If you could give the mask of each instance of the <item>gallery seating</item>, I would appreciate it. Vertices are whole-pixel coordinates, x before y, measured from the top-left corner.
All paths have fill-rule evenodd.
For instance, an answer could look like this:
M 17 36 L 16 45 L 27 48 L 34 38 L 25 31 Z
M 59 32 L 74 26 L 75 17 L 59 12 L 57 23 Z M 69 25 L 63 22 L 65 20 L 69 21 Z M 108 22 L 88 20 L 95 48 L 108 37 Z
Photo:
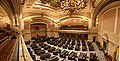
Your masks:
M 50 58 L 51 56 L 51 54 L 49 53 L 45 53 L 40 55 L 40 59 L 45 60 L 46 58 Z
M 0 44 L 1 44 L 10 37 L 11 34 L 7 32 L 5 33 L 0 33 Z
M 72 44 L 71 43 L 68 47 L 69 50 L 73 50 L 73 48 L 74 48 Z
M 78 45 L 75 46 L 75 51 L 80 51 L 80 46 Z
M 29 47 L 28 50 L 30 54 L 32 58 L 33 56 L 33 59 L 35 59 L 33 53 L 34 53 L 38 56 L 39 56 L 41 60 L 52 61 L 58 61 L 59 59 L 60 58 L 64 58 L 62 59 L 67 58 L 69 59 L 67 60 L 74 60 L 83 61 L 87 61 L 88 57 L 89 59 L 89 60 L 93 61 L 94 60 L 98 60 L 97 56 L 93 54 L 93 56 L 90 52 L 90 54 L 91 54 L 89 58 L 88 55 L 89 53 L 85 53 L 86 50 L 87 51 L 95 51 L 93 46 L 91 42 L 84 40 L 72 39 L 62 38 L 58 38 L 50 37 L 45 39 L 44 37 L 44 40 L 47 40 L 43 42 L 43 39 L 42 38 L 38 38 L 42 40 L 42 41 L 36 39 L 35 41 L 37 42 L 32 41 L 34 42 L 30 42 L 33 44 L 30 44 L 31 48 L 31 50 Z M 75 52 L 78 51 L 76 52 L 81 51 L 81 53 L 78 55 L 79 54 Z M 32 48 L 33 52 L 31 51 Z M 64 49 L 66 50 L 61 50 Z M 69 51 L 71 50 L 72 52 Z M 82 52 L 83 51 L 84 51 L 84 53 Z M 93 57 L 94 55 L 94 59 Z M 59 55 L 59 58 L 58 57 Z
M 82 51 L 87 51 L 87 48 L 85 40 L 82 40 Z
M 59 52 L 60 54 L 61 50 L 59 49 L 57 49 L 54 51 L 53 52 L 54 55 L 58 55 Z
M 59 61 L 59 58 L 56 56 L 52 56 L 52 57 L 46 60 L 47 61 Z
M 39 47 L 36 45 L 38 44 L 33 44 L 31 45 L 32 49 Z
M 36 56 L 34 55 L 32 55 L 32 59 L 35 60 L 36 60 Z
M 35 50 L 33 51 L 40 50 L 42 49 L 39 47 L 33 49 Z
M 30 44 L 31 41 L 29 40 L 30 41 L 26 41 L 25 44 Z
M 96 53 L 90 53 L 90 61 L 98 61 L 98 56 L 97 58 Z
M 14 36 L 13 35 L 16 35 L 14 34 L 10 36 L 8 37 L 11 37 L 7 39 L 2 43 L 0 45 L 0 61 L 8 61 L 8 59 L 9 59 L 11 55 L 16 41 L 16 37 Z
M 45 50 L 36 50 L 35 53 L 38 55 L 46 53 L 45 52 Z
M 67 49 L 68 46 L 66 42 L 63 46 L 64 49 Z
M 52 47 L 48 45 L 43 47 L 45 48 L 43 49 L 48 50 L 46 49 L 50 48 Z
M 89 51 L 94 51 L 94 48 L 91 42 L 87 42 L 89 49 Z
M 52 47 L 50 48 L 48 48 L 48 52 L 52 52 L 57 48 Z
M 76 60 L 77 54 L 78 53 L 72 52 L 68 55 L 68 60 Z
M 68 51 L 64 50 L 64 51 L 60 53 L 60 57 L 65 58 L 66 58 L 66 56 L 70 53 Z
M 80 53 L 79 58 L 78 56 L 78 61 L 88 61 L 86 60 L 87 56 L 87 53 Z

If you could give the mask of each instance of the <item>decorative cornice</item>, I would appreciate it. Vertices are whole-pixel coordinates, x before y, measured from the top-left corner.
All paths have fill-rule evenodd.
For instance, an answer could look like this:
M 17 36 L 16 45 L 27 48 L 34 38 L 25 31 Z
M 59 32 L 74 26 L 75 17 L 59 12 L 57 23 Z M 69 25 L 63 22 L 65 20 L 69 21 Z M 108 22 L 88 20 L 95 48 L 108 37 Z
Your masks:
M 108 5 L 104 8 L 102 9 L 100 13 L 99 13 L 97 17 L 99 17 L 100 18 L 103 14 L 112 9 L 119 8 L 120 8 L 120 1 L 115 1 L 117 2 L 114 2 Z

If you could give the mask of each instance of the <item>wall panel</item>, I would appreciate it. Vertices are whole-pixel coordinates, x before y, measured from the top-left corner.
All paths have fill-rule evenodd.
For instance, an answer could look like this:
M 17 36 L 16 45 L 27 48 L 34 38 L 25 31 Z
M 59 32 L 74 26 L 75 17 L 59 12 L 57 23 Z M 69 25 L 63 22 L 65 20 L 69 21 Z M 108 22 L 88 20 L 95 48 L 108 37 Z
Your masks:
M 111 10 L 107 12 L 103 15 L 103 30 L 111 32 L 114 32 L 115 19 L 115 17 L 116 9 L 112 9 L 114 10 Z

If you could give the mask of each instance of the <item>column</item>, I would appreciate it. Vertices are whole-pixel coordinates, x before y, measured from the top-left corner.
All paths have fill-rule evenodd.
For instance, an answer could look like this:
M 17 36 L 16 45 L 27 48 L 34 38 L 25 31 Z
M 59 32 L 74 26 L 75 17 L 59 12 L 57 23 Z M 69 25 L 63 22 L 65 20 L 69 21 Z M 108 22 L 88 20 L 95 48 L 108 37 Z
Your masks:
M 114 50 L 113 57 L 112 61 L 116 61 L 116 56 L 117 58 L 116 54 L 117 56 L 117 50 L 118 46 L 116 45 L 114 45 Z
M 119 61 L 120 56 L 119 55 L 119 48 L 118 46 L 117 53 L 117 61 Z
M 109 43 L 109 41 L 107 41 L 106 52 L 107 53 L 108 53 Z
M 116 8 L 116 12 L 115 19 L 114 31 L 115 34 L 117 30 L 117 26 L 118 16 L 119 12 L 118 14 L 118 8 Z
M 13 26 L 13 20 L 11 20 L 10 27 L 12 30 Z

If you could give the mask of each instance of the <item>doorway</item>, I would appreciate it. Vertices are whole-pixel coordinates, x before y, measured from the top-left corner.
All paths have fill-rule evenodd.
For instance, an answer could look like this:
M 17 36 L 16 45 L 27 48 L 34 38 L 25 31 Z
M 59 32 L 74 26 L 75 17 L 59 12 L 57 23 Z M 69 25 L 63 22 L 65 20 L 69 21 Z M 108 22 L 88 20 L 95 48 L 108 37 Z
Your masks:
M 96 38 L 96 36 L 93 37 L 93 42 L 95 42 Z
M 107 44 L 104 40 L 103 42 L 103 46 L 104 50 L 106 50 Z

